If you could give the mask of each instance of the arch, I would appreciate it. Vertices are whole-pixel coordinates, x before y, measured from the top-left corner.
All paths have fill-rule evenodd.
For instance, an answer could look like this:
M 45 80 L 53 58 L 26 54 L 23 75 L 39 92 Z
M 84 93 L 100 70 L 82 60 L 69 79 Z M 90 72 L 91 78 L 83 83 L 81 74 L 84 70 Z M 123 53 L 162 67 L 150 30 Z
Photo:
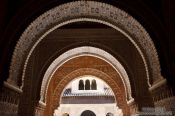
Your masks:
M 81 115 L 82 116 L 95 116 L 97 115 L 93 112 L 89 110 L 85 110 L 87 111 L 83 111 Z
M 28 63 L 30 56 L 37 45 L 45 36 L 55 29 L 64 25 L 67 24 L 80 21 L 91 21 L 101 23 L 110 26 L 124 34 L 135 46 L 139 52 L 143 59 L 146 68 L 148 79 L 148 85 L 149 83 L 149 71 L 151 70 L 153 74 L 151 78 L 152 78 L 154 83 L 162 79 L 162 77 L 160 71 L 160 66 L 156 50 L 152 41 L 149 35 L 139 22 L 127 13 L 120 9 L 108 4 L 92 1 L 76 1 L 68 3 L 67 3 L 54 8 L 48 11 L 39 17 L 33 22 L 31 23 L 21 36 L 15 48 L 12 59 L 9 73 L 9 77 L 7 81 L 9 83 L 13 85 L 19 89 L 18 80 L 22 80 L 22 84 L 21 82 L 20 85 L 23 85 L 23 79 L 24 81 L 26 67 Z M 22 78 L 21 79 L 20 71 L 23 70 L 22 74 Z M 70 17 L 73 20 L 69 20 Z M 149 69 L 148 67 L 148 63 L 150 67 Z M 87 18 L 82 18 L 82 17 L 86 17 Z M 53 27 L 53 25 L 57 26 Z M 126 34 L 126 32 L 128 33 L 130 34 Z M 93 10 L 96 9 L 96 11 Z M 141 51 L 144 50 L 144 52 Z M 98 20 L 101 19 L 103 20 Z
M 54 8 L 47 12 L 42 15 L 35 20 L 31 24 L 24 32 L 21 36 L 15 48 L 12 59 L 9 73 L 9 77 L 7 82 L 16 87 L 22 89 L 26 73 L 28 62 L 32 53 L 40 41 L 45 38 L 45 36 L 57 28 L 67 24 L 82 21 L 88 21 L 95 22 L 107 25 L 121 32 L 131 41 L 138 51 L 143 60 L 146 71 L 147 77 L 147 82 L 150 86 L 149 78 L 153 79 L 154 84 L 163 78 L 160 73 L 160 67 L 156 50 L 152 41 L 145 29 L 131 16 L 125 12 L 111 5 L 103 3 L 91 1 L 74 1 L 76 2 L 67 3 Z M 47 88 L 43 88 L 41 94 L 44 96 L 41 96 L 41 100 L 43 103 L 44 99 L 45 91 L 47 91 Z M 48 78 L 52 75 L 54 70 L 50 70 Z M 20 79 L 22 83 L 17 83 Z M 95 12 L 94 9 L 98 9 Z M 148 75 L 152 73 L 152 76 Z M 152 71 L 151 73 L 148 71 Z M 74 10 L 77 9 L 79 10 Z M 47 81 L 46 84 L 47 86 Z
M 100 83 L 100 87 L 98 88 L 102 89 L 101 88 L 105 89 L 109 89 L 109 94 L 113 96 L 114 96 L 114 92 L 113 93 L 112 87 L 111 89 L 109 85 L 108 84 L 110 83 L 107 83 L 103 80 L 105 80 L 103 77 L 103 79 L 95 76 L 99 76 L 99 72 L 103 73 L 102 75 L 104 76 L 105 74 L 108 78 L 109 76 L 107 74 L 97 69 L 87 68 L 81 68 L 79 69 L 78 69 L 70 73 L 70 76 L 69 73 L 66 77 L 72 76 L 73 75 L 75 78 L 68 83 L 63 90 L 61 94 L 61 96 L 64 96 L 64 94 L 66 90 L 67 89 L 69 84 L 73 82 L 78 80 L 78 82 L 81 80 L 84 82 L 87 78 L 87 77 L 89 78 L 90 76 L 90 79 L 89 79 L 92 84 L 92 82 L 93 80 L 97 83 L 99 82 Z M 96 73 L 94 72 L 92 73 L 91 71 L 100 71 Z M 71 73 L 76 73 L 74 72 L 78 73 L 78 72 L 82 74 L 73 74 Z M 74 83 L 70 86 L 76 85 L 77 83 Z M 81 71 L 85 71 L 85 73 L 81 73 Z M 115 97 L 115 101 L 113 102 L 117 102 L 115 96 L 114 99 Z M 69 87 L 69 89 L 73 90 L 72 89 L 72 88 Z M 75 77 L 75 75 L 77 76 L 78 76 L 80 77 Z M 61 97 L 60 100 L 61 101 L 62 101 Z M 93 78 L 94 78 L 96 79 L 92 79 Z
M 84 90 L 84 81 L 83 80 L 79 80 L 79 90 Z
M 93 79 L 91 83 L 91 90 L 97 90 L 97 84 L 95 79 Z
M 84 46 L 82 47 L 78 47 L 70 50 L 64 53 L 54 60 L 47 70 L 42 81 L 41 89 L 40 94 L 40 102 L 43 104 L 45 104 L 45 97 L 46 93 L 45 92 L 47 91 L 49 82 L 50 82 L 51 78 L 56 70 L 60 67 L 66 62 L 72 59 L 83 56 L 90 56 L 98 58 L 103 60 L 113 67 L 120 76 L 121 80 L 122 80 L 125 87 L 125 91 L 127 91 L 126 96 L 128 96 L 128 101 L 131 100 L 133 100 L 132 95 L 130 81 L 128 76 L 124 68 L 119 61 L 110 54 L 107 52 L 101 49 L 94 47 L 88 46 Z
M 91 89 L 90 86 L 90 80 L 88 78 L 85 82 L 85 90 L 90 90 Z
M 109 64 L 103 60 L 99 58 L 92 56 L 83 56 L 85 55 L 77 57 L 76 57 L 69 60 L 56 69 L 52 75 L 51 76 L 49 82 L 47 86 L 48 86 L 45 92 L 45 103 L 47 102 L 46 99 L 47 101 L 47 96 L 49 88 L 50 83 L 52 83 L 54 79 L 58 78 L 56 79 L 59 79 L 54 81 L 56 81 L 59 82 L 57 81 L 63 78 L 67 78 L 63 81 L 71 81 L 72 77 L 67 76 L 68 74 L 72 72 L 73 71 L 67 70 L 68 71 L 67 73 L 64 71 L 64 76 L 62 74 L 61 71 L 61 69 L 64 70 L 64 67 L 65 66 L 69 64 L 69 63 L 73 65 L 74 64 L 76 63 L 74 62 L 79 62 L 79 67 L 74 67 L 74 71 L 78 70 L 77 71 L 77 74 L 71 75 L 72 76 L 75 78 L 79 77 L 80 76 L 82 77 L 84 75 L 92 75 L 97 77 L 101 77 L 100 73 L 98 74 L 99 70 L 101 73 L 105 73 L 111 75 L 111 78 L 116 81 L 116 83 L 122 87 L 123 88 L 119 90 L 115 92 L 118 93 L 122 90 L 124 93 L 126 97 L 124 98 L 127 98 L 127 89 L 126 91 L 125 86 L 122 80 L 122 79 L 119 74 L 115 69 L 114 67 L 110 66 L 110 64 Z M 93 67 L 94 61 L 95 63 L 98 59 L 98 63 L 100 62 L 101 65 L 105 65 L 109 68 L 107 70 L 99 69 L 98 69 L 95 67 Z M 87 61 L 87 57 L 91 62 L 90 67 L 87 68 L 84 64 L 85 62 L 84 63 L 85 58 Z M 65 83 L 63 84 L 58 86 L 66 85 L 67 85 L 67 83 Z M 106 79 L 105 77 L 104 80 L 105 82 L 107 77 L 110 77 L 106 75 Z M 109 73 L 111 72 L 116 72 L 114 73 Z M 60 89 L 61 89 L 61 87 L 57 87 Z M 57 75 L 61 75 L 61 77 Z M 60 92 L 56 92 L 56 94 L 58 93 Z M 42 101 L 39 103 L 43 103 Z M 110 84 L 111 86 L 111 83 L 107 83 Z M 125 99 L 126 101 L 128 100 L 126 99 Z M 56 84 L 58 85 L 58 83 Z M 58 99 L 57 101 L 59 101 Z M 92 70 L 93 69 L 95 70 Z M 88 74 L 89 73 L 91 74 Z M 55 76 L 56 75 L 58 76 Z M 56 104 L 56 101 L 55 102 Z
M 50 110 L 52 110 L 51 114 L 55 109 L 59 107 L 59 102 L 61 101 L 61 97 L 62 95 L 57 93 L 63 93 L 65 87 L 69 82 L 78 77 L 81 77 L 83 75 L 92 75 L 101 79 L 107 83 L 109 85 L 113 92 L 115 97 L 116 105 L 117 106 L 123 111 L 124 115 L 124 116 L 128 116 L 129 114 L 129 110 L 127 104 L 127 102 L 124 89 L 124 85 L 120 84 L 119 85 L 119 80 L 114 80 L 114 77 L 111 77 L 107 74 L 101 71 L 96 69 L 86 68 L 80 68 L 82 69 L 78 69 L 65 76 L 61 79 L 57 85 L 54 90 L 54 93 L 52 90 L 52 93 L 53 95 L 47 97 L 49 97 L 50 98 L 46 98 L 51 100 L 48 101 L 48 99 L 46 102 L 46 104 L 52 104 L 52 106 L 46 105 L 46 108 L 45 113 L 49 112 L 50 108 L 49 110 L 50 106 L 52 109 Z M 47 95 L 51 95 L 50 94 L 51 91 L 47 93 Z M 57 74 L 55 73 L 54 77 L 56 77 Z M 51 87 L 50 85 L 49 87 Z M 56 96 L 58 97 L 55 97 Z

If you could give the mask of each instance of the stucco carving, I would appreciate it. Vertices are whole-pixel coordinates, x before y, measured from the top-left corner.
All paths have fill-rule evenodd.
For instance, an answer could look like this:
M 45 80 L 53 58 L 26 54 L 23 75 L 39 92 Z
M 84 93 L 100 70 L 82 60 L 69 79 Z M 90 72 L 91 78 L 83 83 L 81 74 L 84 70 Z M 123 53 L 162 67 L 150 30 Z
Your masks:
M 122 87 L 123 89 L 124 85 L 119 85 L 117 84 L 117 80 L 114 80 L 113 77 L 111 77 L 105 73 L 96 69 L 86 68 L 82 68 L 77 70 L 76 70 L 72 72 L 66 76 L 61 79 L 54 90 L 51 97 L 52 97 L 50 101 L 46 101 L 47 103 L 49 102 L 53 105 L 52 108 L 53 111 L 58 107 L 61 99 L 61 94 L 59 93 L 62 93 L 66 85 L 71 81 L 76 78 L 80 78 L 78 77 L 89 74 L 97 77 L 105 81 L 111 88 L 113 90 L 116 101 L 117 105 L 123 110 L 124 114 L 125 115 L 127 116 L 127 113 L 129 113 L 128 109 L 127 104 L 125 93 L 127 91 L 122 91 Z
M 121 80 L 122 80 L 125 87 L 125 91 L 127 91 L 128 100 L 130 100 L 132 99 L 131 92 L 131 88 L 130 81 L 126 72 L 124 68 L 117 59 L 116 59 L 110 54 L 101 49 L 93 47 L 87 46 L 83 46 L 85 47 L 80 47 L 72 49 L 66 52 L 61 55 L 56 59 L 52 62 L 52 63 L 48 68 L 46 72 L 42 81 L 41 89 L 40 94 L 40 101 L 44 102 L 45 91 L 46 92 L 48 88 L 48 85 L 52 77 L 52 76 L 56 70 L 66 62 L 71 59 L 76 58 L 74 57 L 87 56 L 91 56 L 99 58 L 103 60 L 109 64 L 117 71 L 120 76 Z
M 121 92 L 120 86 L 121 87 L 125 86 L 123 85 L 118 85 L 110 76 L 103 72 L 96 69 L 86 68 L 81 68 L 79 69 L 78 69 L 72 72 L 66 76 L 59 82 L 54 91 L 53 96 L 57 96 L 58 94 L 58 93 L 62 93 L 62 94 L 59 95 L 62 95 L 63 94 L 63 89 L 64 90 L 66 85 L 71 81 L 74 79 L 79 78 L 88 74 L 89 75 L 91 75 L 99 78 L 106 82 L 111 88 L 111 89 L 116 88 L 118 89 L 115 91 L 113 90 L 115 97 L 116 102 L 117 104 L 116 96 L 122 94 L 125 96 L 126 90 L 125 92 Z M 61 99 L 62 98 L 56 98 L 57 100 L 58 103 Z M 62 90 L 60 91 L 58 92 L 58 90 Z M 47 95 L 46 98 L 47 100 Z
M 16 46 L 14 51 L 10 69 L 9 73 L 10 73 L 9 77 L 8 82 L 16 86 L 18 86 L 18 80 L 22 78 L 22 86 L 25 74 L 26 67 L 31 54 L 39 42 L 48 34 L 55 29 L 61 26 L 65 25 L 69 23 L 81 21 L 91 21 L 101 23 L 112 27 L 118 30 L 127 36 L 139 51 L 143 59 L 147 73 L 148 78 L 149 76 L 149 71 L 151 70 L 153 74 L 153 82 L 155 82 L 161 79 L 160 72 L 160 67 L 156 50 L 152 41 L 150 37 L 146 31 L 140 24 L 138 21 L 137 21 L 131 16 L 125 12 L 111 5 L 110 5 L 103 3 L 91 1 L 74 1 L 76 2 L 72 2 L 61 5 L 50 10 L 38 17 L 35 21 L 31 23 L 21 36 Z M 150 70 L 148 70 L 148 63 L 150 66 Z M 144 57 L 144 56 L 148 59 L 146 61 Z M 130 34 L 133 38 L 129 37 Z M 145 55 L 142 51 L 142 50 L 144 50 Z M 149 77 L 148 79 L 148 84 L 149 82 Z M 141 47 L 142 49 L 138 48 Z

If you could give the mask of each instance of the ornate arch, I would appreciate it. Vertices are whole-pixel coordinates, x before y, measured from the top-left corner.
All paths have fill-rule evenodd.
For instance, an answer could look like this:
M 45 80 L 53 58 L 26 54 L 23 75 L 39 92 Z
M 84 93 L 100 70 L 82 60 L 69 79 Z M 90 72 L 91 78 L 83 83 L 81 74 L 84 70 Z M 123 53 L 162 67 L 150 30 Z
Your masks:
M 90 113 L 92 116 L 96 116 L 96 114 L 92 111 L 90 110 L 86 110 L 82 112 L 81 116 L 88 116 L 86 115 Z
M 124 68 L 117 59 L 115 59 L 112 55 L 101 49 L 93 47 L 87 46 L 83 46 L 85 47 L 80 47 L 72 49 L 66 52 L 61 55 L 56 59 L 52 62 L 52 63 L 48 68 L 46 72 L 42 81 L 41 89 L 40 94 L 40 103 L 45 103 L 44 96 L 45 98 L 45 92 L 47 91 L 48 87 L 48 85 L 52 77 L 52 76 L 56 70 L 60 67 L 66 62 L 74 58 L 84 56 L 92 56 L 103 60 L 113 67 L 120 76 L 121 80 L 122 80 L 125 87 L 125 91 L 127 91 L 128 101 L 133 99 L 131 93 L 132 95 L 130 81 L 126 72 Z
M 67 24 L 80 21 L 89 21 L 101 23 L 109 26 L 119 31 L 125 35 L 135 46 L 139 52 L 142 57 L 147 73 L 148 84 L 150 85 L 149 80 L 149 71 L 152 71 L 152 78 L 154 83 L 162 79 L 160 71 L 160 66 L 156 50 L 152 41 L 150 37 L 146 31 L 139 22 L 127 13 L 122 10 L 111 5 L 99 2 L 91 1 L 75 1 L 73 2 L 67 3 L 54 8 L 50 10 L 38 17 L 35 21 L 31 23 L 21 36 L 15 48 L 12 59 L 9 73 L 9 77 L 7 82 L 13 85 L 19 89 L 18 81 L 22 79 L 21 85 L 23 85 L 23 81 L 25 76 L 25 72 L 30 56 L 37 45 L 45 36 L 55 29 Z
M 70 73 L 61 79 L 54 90 L 53 95 L 51 97 L 50 101 L 46 101 L 47 103 L 45 104 L 53 104 L 51 105 L 53 106 L 48 106 L 46 105 L 46 112 L 47 112 L 47 108 L 51 107 L 51 111 L 50 113 L 52 114 L 54 110 L 58 107 L 60 103 L 59 103 L 61 98 L 61 94 L 59 93 L 62 93 L 66 85 L 71 81 L 76 78 L 80 77 L 84 75 L 91 75 L 99 78 L 105 81 L 111 88 L 113 90 L 116 101 L 118 101 L 117 104 L 119 107 L 120 108 L 123 110 L 124 116 L 128 116 L 129 114 L 129 109 L 127 103 L 125 91 L 123 91 L 124 89 L 124 85 L 120 83 L 119 85 L 119 80 L 115 79 L 114 78 L 116 77 L 111 77 L 107 74 L 99 70 L 90 68 L 80 68 L 82 69 L 78 69 Z M 56 76 L 55 74 L 54 76 Z M 49 114 L 45 114 L 47 115 Z M 52 103 L 49 103 L 50 102 Z

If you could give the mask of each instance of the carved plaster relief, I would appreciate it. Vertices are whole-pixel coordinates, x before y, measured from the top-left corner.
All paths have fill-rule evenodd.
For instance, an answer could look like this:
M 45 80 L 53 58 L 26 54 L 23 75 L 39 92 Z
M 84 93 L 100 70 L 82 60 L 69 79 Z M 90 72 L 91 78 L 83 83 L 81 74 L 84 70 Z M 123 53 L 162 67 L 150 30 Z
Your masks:
M 158 81 L 162 79 L 162 77 L 160 73 L 160 67 L 158 58 L 156 50 L 152 41 L 150 37 L 146 31 L 140 24 L 138 21 L 137 21 L 131 16 L 125 12 L 111 5 L 110 5 L 103 3 L 91 1 L 74 1 L 76 2 L 72 2 L 61 5 L 50 10 L 38 17 L 35 21 L 31 23 L 21 36 L 16 46 L 14 51 L 13 56 L 11 63 L 10 71 L 9 72 L 10 74 L 7 82 L 8 82 L 14 85 L 14 86 L 18 86 L 18 80 L 22 78 L 22 82 L 21 85 L 23 85 L 23 81 L 25 76 L 25 72 L 29 58 L 35 48 L 40 41 L 48 34 L 55 29 L 67 24 L 80 21 L 91 21 L 101 23 L 107 25 L 116 29 L 123 33 L 133 43 L 139 52 L 143 59 L 147 73 L 148 78 L 148 83 L 150 86 L 149 79 L 150 78 L 152 78 L 154 82 Z M 153 74 L 153 77 L 149 77 L 149 71 L 151 70 Z M 150 67 L 148 71 L 148 63 Z M 133 38 L 129 37 L 130 34 Z M 23 70 L 22 74 L 21 75 L 21 71 Z M 144 50 L 144 53 L 141 51 Z

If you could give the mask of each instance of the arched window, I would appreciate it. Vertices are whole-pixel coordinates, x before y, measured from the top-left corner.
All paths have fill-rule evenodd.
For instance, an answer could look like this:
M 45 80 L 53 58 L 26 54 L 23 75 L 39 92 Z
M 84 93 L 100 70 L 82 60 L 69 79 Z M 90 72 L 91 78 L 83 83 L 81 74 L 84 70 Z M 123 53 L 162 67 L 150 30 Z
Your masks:
M 97 86 L 96 81 L 95 79 L 92 80 L 91 89 L 93 90 L 97 90 Z
M 85 90 L 90 90 L 90 82 L 91 81 L 87 80 L 85 82 Z
M 81 116 L 96 116 L 95 113 L 89 110 L 85 110 L 87 111 L 82 112 Z
M 107 115 L 105 116 L 114 116 L 114 114 L 112 113 L 107 113 Z
M 85 81 L 81 80 L 79 82 L 79 90 L 84 90 L 84 82 Z
M 63 116 L 69 116 L 69 114 L 68 113 L 64 113 L 64 114 L 61 115 Z

